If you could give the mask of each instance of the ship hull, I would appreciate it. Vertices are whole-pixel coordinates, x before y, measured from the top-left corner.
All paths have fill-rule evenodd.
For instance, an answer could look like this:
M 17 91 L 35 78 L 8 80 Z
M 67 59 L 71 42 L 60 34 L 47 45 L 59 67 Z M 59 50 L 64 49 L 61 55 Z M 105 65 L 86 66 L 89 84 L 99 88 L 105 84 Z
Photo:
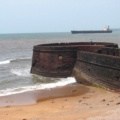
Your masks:
M 106 31 L 102 30 L 98 30 L 92 31 L 94 30 L 90 30 L 88 31 L 71 31 L 72 35 L 73 34 L 86 33 L 86 34 L 89 33 L 87 34 L 92 33 L 112 33 L 112 30 Z

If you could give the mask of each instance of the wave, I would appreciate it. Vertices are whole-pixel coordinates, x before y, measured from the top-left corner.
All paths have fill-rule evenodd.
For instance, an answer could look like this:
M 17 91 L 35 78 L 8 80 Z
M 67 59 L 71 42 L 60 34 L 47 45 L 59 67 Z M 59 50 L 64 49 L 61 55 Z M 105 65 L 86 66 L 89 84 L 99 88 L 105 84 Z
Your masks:
M 12 59 L 10 61 L 12 62 L 13 61 L 26 60 L 30 60 L 31 58 L 32 57 L 28 57 L 24 58 L 20 58 Z
M 1 61 L 0 60 L 0 65 L 7 64 L 12 63 L 10 62 L 15 62 L 21 60 L 30 60 L 31 58 L 32 57 L 29 57 L 25 58 L 20 58 L 12 59 Z
M 30 67 L 29 66 L 26 68 L 20 68 L 22 69 L 19 68 L 11 69 L 11 73 L 16 75 L 19 76 L 24 76 L 25 77 L 30 76 Z
M 39 84 L 31 86 L 20 87 L 16 88 L 11 88 L 4 90 L 0 90 L 0 96 L 5 96 L 14 94 L 21 93 L 29 91 L 38 90 L 51 89 L 57 87 L 64 86 L 70 84 L 75 83 L 75 78 L 73 77 L 69 77 L 67 78 L 60 78 L 60 80 L 58 82 L 46 84 Z
M 0 65 L 7 64 L 11 63 L 10 62 L 10 60 L 6 60 L 4 61 L 0 61 Z

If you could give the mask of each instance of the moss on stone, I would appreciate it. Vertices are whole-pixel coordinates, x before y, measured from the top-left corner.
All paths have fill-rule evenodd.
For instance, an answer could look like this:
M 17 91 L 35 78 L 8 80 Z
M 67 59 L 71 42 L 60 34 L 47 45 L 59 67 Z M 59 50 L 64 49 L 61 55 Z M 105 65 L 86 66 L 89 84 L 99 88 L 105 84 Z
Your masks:
M 99 88 L 106 90 L 110 90 L 104 86 L 99 85 L 95 83 L 94 82 L 91 86 L 98 88 Z

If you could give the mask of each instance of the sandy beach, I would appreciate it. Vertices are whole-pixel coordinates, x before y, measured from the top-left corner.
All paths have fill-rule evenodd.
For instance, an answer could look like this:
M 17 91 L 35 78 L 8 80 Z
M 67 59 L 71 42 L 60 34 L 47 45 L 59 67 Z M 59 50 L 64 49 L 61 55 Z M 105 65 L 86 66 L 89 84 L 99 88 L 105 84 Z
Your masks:
M 86 86 L 79 84 L 76 84 L 72 85 L 68 85 L 63 87 L 59 87 L 51 89 L 41 90 L 32 91 L 23 93 L 0 97 L 0 107 L 1 105 L 0 112 L 0 119 L 3 120 L 120 120 L 120 94 L 104 90 L 100 88 L 90 87 L 91 86 Z

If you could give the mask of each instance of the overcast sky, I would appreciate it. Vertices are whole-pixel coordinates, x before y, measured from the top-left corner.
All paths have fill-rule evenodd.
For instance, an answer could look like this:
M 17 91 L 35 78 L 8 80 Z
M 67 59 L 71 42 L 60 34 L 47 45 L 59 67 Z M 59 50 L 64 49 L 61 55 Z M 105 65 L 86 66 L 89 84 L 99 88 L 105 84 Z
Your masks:
M 23 33 L 54 32 L 69 32 L 74 29 L 75 30 L 79 30 L 104 29 L 102 28 L 109 25 L 112 28 L 120 28 L 120 0 L 0 0 L 0 33 Z

